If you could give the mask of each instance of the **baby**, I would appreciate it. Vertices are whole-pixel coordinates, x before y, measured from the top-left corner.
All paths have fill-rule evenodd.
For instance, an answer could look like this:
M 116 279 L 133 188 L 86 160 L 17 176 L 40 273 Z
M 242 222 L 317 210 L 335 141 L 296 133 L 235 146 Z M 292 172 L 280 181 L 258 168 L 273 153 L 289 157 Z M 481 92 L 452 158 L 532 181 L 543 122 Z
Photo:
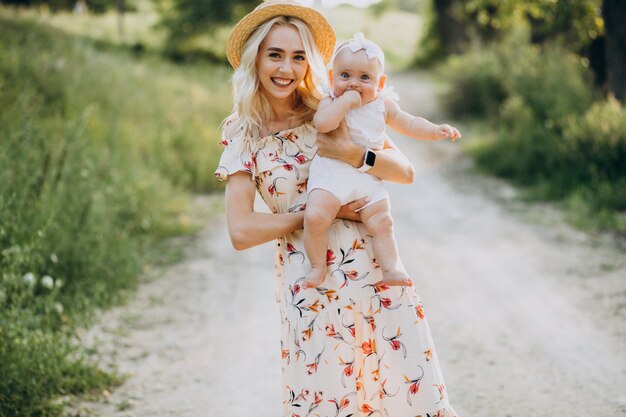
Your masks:
M 330 82 L 331 87 L 330 96 L 321 100 L 314 118 L 315 127 L 320 132 L 328 132 L 337 128 L 344 118 L 354 142 L 365 147 L 364 163 L 359 169 L 339 160 L 316 156 L 311 163 L 308 184 L 309 193 L 305 212 L 304 229 L 305 248 L 313 268 L 304 281 L 305 288 L 312 288 L 320 285 L 327 273 L 327 231 L 339 210 L 340 206 L 361 198 L 368 197 L 368 203 L 360 209 L 361 220 L 373 238 L 373 248 L 376 259 L 382 270 L 383 282 L 389 285 L 412 285 L 412 281 L 400 265 L 390 212 L 389 196 L 380 179 L 365 172 L 375 164 L 375 150 L 382 150 L 385 139 L 385 125 L 412 138 L 434 140 L 448 138 L 455 140 L 462 137 L 457 129 L 446 124 L 436 125 L 420 117 L 413 116 L 401 110 L 396 102 L 398 96 L 389 88 L 385 88 L 384 55 L 380 47 L 371 41 L 365 39 L 362 33 L 356 33 L 354 38 L 340 45 L 331 59 Z

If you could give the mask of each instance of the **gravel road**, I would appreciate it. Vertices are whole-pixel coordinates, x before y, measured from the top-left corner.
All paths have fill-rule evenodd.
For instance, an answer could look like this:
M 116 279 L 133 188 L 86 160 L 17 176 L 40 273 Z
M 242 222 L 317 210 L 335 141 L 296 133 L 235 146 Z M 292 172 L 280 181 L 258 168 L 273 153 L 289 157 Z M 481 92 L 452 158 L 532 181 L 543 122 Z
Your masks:
M 453 406 L 461 417 L 626 416 L 626 252 L 607 236 L 589 236 L 564 224 L 558 212 L 547 205 L 523 203 L 510 185 L 476 174 L 457 144 L 416 142 L 398 137 L 397 142 L 416 167 L 416 179 L 413 185 L 389 185 L 397 236 L 403 262 L 412 275 L 426 309 Z M 74 416 L 139 417 L 276 417 L 280 415 L 279 315 L 274 301 L 272 244 L 241 252 L 232 250 L 221 215 L 203 230 L 186 249 L 186 260 L 145 281 L 130 304 L 106 312 L 98 324 L 86 333 L 83 340 L 100 347 L 103 363 L 113 363 L 129 377 L 121 387 L 96 399 L 75 402 L 68 412 Z M 421 76 L 395 74 L 392 79 L 402 95 L 401 106 L 440 123 L 431 83 Z M 221 197 L 202 197 L 203 204 L 212 204 Z

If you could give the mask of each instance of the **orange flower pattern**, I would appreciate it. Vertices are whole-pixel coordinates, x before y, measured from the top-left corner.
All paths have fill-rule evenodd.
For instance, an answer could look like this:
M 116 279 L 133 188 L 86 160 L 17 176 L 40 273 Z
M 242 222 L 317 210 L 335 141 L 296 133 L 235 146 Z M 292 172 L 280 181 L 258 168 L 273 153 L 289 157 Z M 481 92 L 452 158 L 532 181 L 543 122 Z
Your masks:
M 373 255 L 371 240 L 362 224 L 344 220 L 335 220 L 329 231 L 329 247 L 327 253 L 328 274 L 318 288 L 304 289 L 302 283 L 310 266 L 304 250 L 302 229 L 277 240 L 275 261 L 277 298 L 281 315 L 281 351 L 284 394 L 283 401 L 283 417 L 359 417 L 370 416 L 393 417 L 415 416 L 430 417 L 457 417 L 450 405 L 422 303 L 414 287 L 389 287 L 384 283 Z M 238 139 L 224 138 L 220 141 L 225 148 L 215 175 L 224 181 L 231 172 L 243 171 L 250 174 L 261 197 L 274 213 L 298 212 L 306 208 L 306 181 L 310 162 L 316 151 L 316 131 L 308 124 L 245 144 Z

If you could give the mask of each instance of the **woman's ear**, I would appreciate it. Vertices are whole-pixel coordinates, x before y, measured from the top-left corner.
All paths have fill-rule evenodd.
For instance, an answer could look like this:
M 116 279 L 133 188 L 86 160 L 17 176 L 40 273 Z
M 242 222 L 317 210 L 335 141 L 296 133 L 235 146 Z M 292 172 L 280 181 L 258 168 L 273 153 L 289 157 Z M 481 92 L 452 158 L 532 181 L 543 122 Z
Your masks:
M 378 89 L 378 90 L 382 90 L 384 87 L 386 82 L 387 76 L 384 74 L 382 74 L 379 80 Z

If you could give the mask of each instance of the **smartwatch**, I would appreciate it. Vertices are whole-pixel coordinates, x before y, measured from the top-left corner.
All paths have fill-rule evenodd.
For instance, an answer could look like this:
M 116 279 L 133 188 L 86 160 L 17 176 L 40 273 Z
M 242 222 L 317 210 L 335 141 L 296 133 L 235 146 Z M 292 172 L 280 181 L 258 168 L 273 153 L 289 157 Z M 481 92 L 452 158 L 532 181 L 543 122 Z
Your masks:
M 363 163 L 357 170 L 361 172 L 365 172 L 367 171 L 375 165 L 376 157 L 376 153 L 370 149 L 366 148 L 364 156 Z

